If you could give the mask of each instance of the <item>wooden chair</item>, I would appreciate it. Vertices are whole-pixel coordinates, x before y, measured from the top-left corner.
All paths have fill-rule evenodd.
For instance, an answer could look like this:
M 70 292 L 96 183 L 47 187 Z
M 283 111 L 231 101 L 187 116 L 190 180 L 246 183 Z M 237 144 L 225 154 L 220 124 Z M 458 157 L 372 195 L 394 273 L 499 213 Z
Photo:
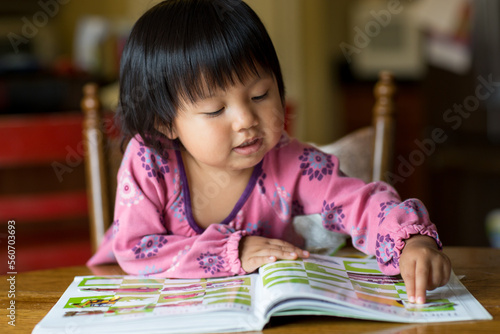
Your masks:
M 352 132 L 330 144 L 319 147 L 325 152 L 336 155 L 340 161 L 342 171 L 347 175 L 360 178 L 366 182 L 379 181 L 388 181 L 386 173 L 392 169 L 393 157 L 394 153 L 395 121 L 394 95 L 396 91 L 392 74 L 383 70 L 379 75 L 379 79 L 374 88 L 375 103 L 372 112 L 372 124 Z
M 98 97 L 98 87 L 94 84 L 87 84 L 84 88 L 84 96 L 81 104 L 84 115 L 84 123 L 83 136 L 85 144 L 86 172 L 87 178 L 92 239 L 94 249 L 98 246 L 105 232 L 112 221 L 112 216 L 116 183 L 110 184 L 116 180 L 116 172 L 121 157 L 118 153 L 116 139 L 109 141 L 108 135 L 103 126 L 103 116 Z M 342 170 L 348 175 L 361 178 L 367 182 L 371 181 L 384 180 L 385 173 L 390 170 L 392 162 L 394 135 L 394 112 L 393 97 L 395 90 L 392 74 L 381 71 L 380 78 L 374 89 L 376 101 L 373 110 L 373 124 L 349 134 L 334 143 L 320 147 L 327 152 L 338 155 L 342 165 Z M 109 159 L 108 155 L 113 152 L 113 156 Z
M 116 176 L 122 157 L 120 145 L 119 131 L 115 125 L 113 118 L 113 111 L 103 112 L 98 94 L 98 86 L 92 82 L 83 87 L 83 97 L 81 103 L 81 107 L 83 111 L 83 133 L 88 202 L 92 250 L 95 251 L 100 243 L 113 218 L 113 213 L 114 200 L 116 189 Z

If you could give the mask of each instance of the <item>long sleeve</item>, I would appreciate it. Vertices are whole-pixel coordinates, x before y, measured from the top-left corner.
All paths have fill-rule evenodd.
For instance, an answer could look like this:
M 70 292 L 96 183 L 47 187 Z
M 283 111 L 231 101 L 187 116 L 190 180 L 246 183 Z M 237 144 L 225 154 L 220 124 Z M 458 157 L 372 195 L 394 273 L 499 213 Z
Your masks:
M 327 229 L 350 235 L 355 247 L 365 253 L 376 256 L 381 270 L 388 274 L 399 274 L 399 257 L 404 246 L 404 240 L 415 234 L 427 235 L 435 239 L 438 246 L 441 247 L 435 226 L 430 220 L 425 206 L 418 199 L 409 199 L 402 202 L 394 189 L 389 185 L 383 182 L 365 184 L 361 179 L 347 177 L 342 173 L 340 163 L 336 157 L 322 152 L 314 148 L 292 140 L 289 144 L 282 148 L 275 160 L 266 165 L 268 170 L 276 170 L 268 174 L 279 175 L 282 182 L 276 178 L 268 183 L 279 183 L 282 193 L 289 195 L 295 214 L 321 214 L 323 226 Z
M 119 171 L 114 220 L 113 224 L 105 236 L 105 240 L 98 251 L 88 263 L 90 265 L 116 261 L 128 274 L 153 274 L 157 276 L 192 278 L 222 276 L 229 276 L 243 273 L 238 256 L 238 245 L 243 232 L 235 230 L 227 226 L 215 224 L 203 231 L 195 231 L 187 220 L 184 208 L 184 192 L 176 157 L 172 150 L 161 155 L 143 145 L 140 141 L 133 139 L 127 148 Z

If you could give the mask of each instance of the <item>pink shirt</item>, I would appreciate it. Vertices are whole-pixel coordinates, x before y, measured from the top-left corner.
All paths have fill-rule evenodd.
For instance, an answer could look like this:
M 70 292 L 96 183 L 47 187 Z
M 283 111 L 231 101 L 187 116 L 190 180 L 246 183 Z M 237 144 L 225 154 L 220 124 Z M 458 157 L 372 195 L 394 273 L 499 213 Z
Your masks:
M 232 211 L 224 220 L 205 229 L 198 226 L 194 220 L 191 208 L 194 201 L 198 208 L 211 193 L 222 191 L 230 179 L 223 173 L 213 176 L 213 180 L 201 192 L 194 194 L 190 193 L 180 151 L 171 149 L 165 150 L 163 156 L 146 146 L 137 138 L 130 140 L 119 171 L 114 221 L 97 252 L 88 262 L 88 266 L 107 263 L 117 263 L 129 274 L 152 275 L 165 277 L 196 278 L 245 274 L 238 256 L 239 241 L 243 235 L 255 235 L 286 240 L 299 246 L 303 246 L 303 239 L 292 229 L 293 216 L 319 213 L 326 229 L 351 235 L 354 247 L 368 254 L 375 255 L 382 271 L 387 274 L 399 274 L 399 258 L 405 240 L 415 233 L 431 236 L 441 246 L 435 227 L 431 222 L 425 207 L 418 199 L 411 199 L 401 202 L 395 190 L 386 183 L 378 182 L 366 184 L 359 179 L 347 177 L 341 172 L 338 159 L 284 135 L 279 144 L 255 167 L 249 183 Z

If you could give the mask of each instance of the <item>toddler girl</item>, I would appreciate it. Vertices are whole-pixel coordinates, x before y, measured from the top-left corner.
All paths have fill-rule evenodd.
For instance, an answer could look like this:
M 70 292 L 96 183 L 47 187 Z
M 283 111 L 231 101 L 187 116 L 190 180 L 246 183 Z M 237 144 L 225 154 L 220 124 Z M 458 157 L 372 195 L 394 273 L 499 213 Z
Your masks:
M 244 2 L 237 0 L 167 0 L 150 9 L 135 24 L 122 55 L 120 85 L 120 107 L 117 115 L 124 133 L 130 138 L 119 172 L 114 221 L 98 251 L 89 261 L 88 266 L 116 261 L 127 273 L 192 278 L 247 274 L 264 264 L 282 259 L 308 258 L 309 254 L 303 250 L 303 240 L 293 229 L 292 221 L 295 216 L 320 213 L 325 229 L 350 234 L 356 249 L 375 255 L 382 271 L 387 274 L 403 274 L 410 301 L 424 302 L 426 290 L 445 284 L 450 274 L 450 260 L 440 251 L 441 245 L 435 227 L 430 221 L 426 209 L 420 201 L 412 199 L 401 202 L 394 189 L 382 182 L 368 184 L 343 174 L 338 159 L 289 137 L 283 132 L 285 91 L 279 63 L 272 43 L 260 19 Z

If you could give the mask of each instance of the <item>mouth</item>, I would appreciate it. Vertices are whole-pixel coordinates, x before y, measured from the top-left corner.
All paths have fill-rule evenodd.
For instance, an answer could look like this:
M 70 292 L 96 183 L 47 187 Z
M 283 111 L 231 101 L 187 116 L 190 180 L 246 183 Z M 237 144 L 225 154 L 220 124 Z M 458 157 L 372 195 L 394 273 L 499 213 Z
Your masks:
M 254 145 L 261 139 L 259 138 L 253 138 L 253 139 L 245 141 L 245 142 L 235 148 L 243 148 Z
M 236 152 L 243 155 L 247 155 L 252 154 L 258 151 L 261 147 L 263 143 L 263 139 L 259 137 L 255 138 L 253 138 L 249 140 L 244 141 L 243 143 L 233 149 Z

